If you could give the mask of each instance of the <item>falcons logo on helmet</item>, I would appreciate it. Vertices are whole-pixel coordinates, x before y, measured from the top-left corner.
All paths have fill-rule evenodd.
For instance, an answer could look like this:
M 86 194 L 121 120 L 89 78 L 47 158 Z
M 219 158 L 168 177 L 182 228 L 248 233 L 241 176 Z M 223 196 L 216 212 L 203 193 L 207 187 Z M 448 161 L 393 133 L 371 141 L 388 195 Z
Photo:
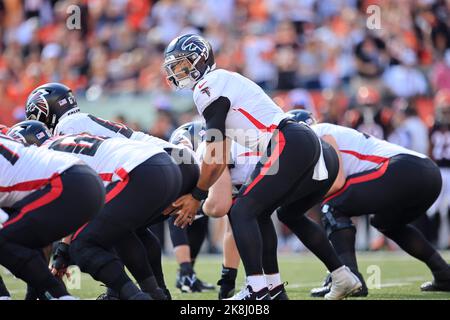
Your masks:
M 208 49 L 208 44 L 201 38 L 195 35 L 192 35 L 185 40 L 181 46 L 182 51 L 183 50 L 196 51 L 200 51 L 205 57 L 205 59 L 208 59 L 209 53 L 207 47 Z
M 49 113 L 49 107 L 47 102 L 44 96 L 48 93 L 44 90 L 38 90 L 31 96 L 27 104 L 26 109 L 26 113 L 33 113 L 36 117 L 38 120 L 41 114 L 42 114 L 46 117 L 48 117 Z

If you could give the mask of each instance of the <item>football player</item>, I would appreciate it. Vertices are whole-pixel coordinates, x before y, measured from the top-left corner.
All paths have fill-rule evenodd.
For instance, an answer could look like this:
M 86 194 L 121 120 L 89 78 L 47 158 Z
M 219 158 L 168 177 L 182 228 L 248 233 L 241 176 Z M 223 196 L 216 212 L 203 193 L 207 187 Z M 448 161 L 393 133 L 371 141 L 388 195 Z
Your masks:
M 229 167 L 230 178 L 229 182 L 222 177 L 212 186 L 211 191 L 217 188 L 218 184 L 227 185 L 233 189 L 233 197 L 237 196 L 239 188 L 247 181 L 260 158 L 260 154 L 252 152 L 248 149 L 232 141 L 231 154 L 232 161 Z M 282 282 L 277 260 L 277 237 L 263 237 L 263 268 L 271 299 L 274 300 L 288 300 L 288 296 L 285 288 L 285 283 Z M 232 296 L 235 286 L 235 282 L 237 275 L 237 270 L 240 260 L 239 254 L 230 228 L 228 228 L 225 234 L 223 243 L 224 253 L 221 279 L 217 282 L 220 286 L 219 295 L 219 299 L 226 299 Z M 322 249 L 321 243 L 326 240 L 326 234 L 320 231 L 321 227 L 304 215 L 297 222 L 293 229 L 300 240 L 316 255 L 327 265 L 327 251 Z M 258 224 L 262 234 L 274 234 L 274 225 L 269 215 L 262 215 L 258 217 Z M 228 213 L 228 211 L 212 212 L 208 205 L 208 201 L 215 201 L 208 196 L 204 208 L 206 214 L 216 217 L 220 217 Z M 201 156 L 205 147 L 205 143 L 202 143 L 197 153 Z M 288 227 L 292 224 L 288 218 L 283 221 Z M 310 234 L 317 234 L 312 238 Z
M 191 292 L 198 292 L 214 290 L 214 286 L 203 281 L 198 278 L 194 269 L 195 260 L 207 235 L 209 218 L 200 211 L 196 216 L 195 222 L 186 229 L 180 228 L 174 225 L 175 214 L 168 219 L 170 235 L 174 250 L 175 257 L 179 266 L 176 277 L 176 286 L 182 293 Z M 200 122 L 189 122 L 176 129 L 172 134 L 169 141 L 175 145 L 184 145 L 192 150 L 197 150 L 199 143 L 202 139 L 204 132 L 203 124 Z
M 313 130 L 320 136 L 330 135 L 335 139 L 341 155 L 346 181 L 342 189 L 324 199 L 322 207 L 323 221 L 330 240 L 344 263 L 358 274 L 358 270 L 355 252 L 355 236 L 356 230 L 350 218 L 354 216 L 371 215 L 371 225 L 398 244 L 405 252 L 425 263 L 433 274 L 434 280 L 421 285 L 421 291 L 450 291 L 450 266 L 416 228 L 409 224 L 425 213 L 437 198 L 441 189 L 442 181 L 439 169 L 433 161 L 424 155 L 349 128 L 326 123 L 312 125 Z M 295 111 L 294 117 L 298 122 L 312 116 L 304 111 Z M 312 292 L 313 296 L 323 296 L 330 288 L 326 285 Z
M 26 147 L 22 143 L 4 135 L 0 135 L 0 206 L 9 216 L 0 232 L 0 263 L 7 268 L 16 276 L 40 292 L 45 292 L 49 298 L 60 299 L 73 299 L 67 291 L 64 285 L 51 274 L 41 252 L 42 248 L 74 232 L 91 219 L 102 209 L 105 195 L 104 189 L 101 181 L 95 172 L 74 156 L 37 148 L 33 146 Z M 49 136 L 49 131 L 31 132 L 34 140 L 43 140 Z
M 338 174 L 339 164 L 337 155 L 329 145 L 318 138 L 312 130 L 289 119 L 284 113 L 265 93 L 257 84 L 239 74 L 215 68 L 214 56 L 210 44 L 198 35 L 189 34 L 175 38 L 167 47 L 164 54 L 164 67 L 167 74 L 167 80 L 177 89 L 193 89 L 193 98 L 199 113 L 205 119 L 207 131 L 206 137 L 207 145 L 198 183 L 191 193 L 179 198 L 173 205 L 180 210 L 175 223 L 183 227 L 192 222 L 200 206 L 200 202 L 208 197 L 208 190 L 219 178 L 228 164 L 229 144 L 230 139 L 250 148 L 253 152 L 263 152 L 262 159 L 256 166 L 249 183 L 243 186 L 230 213 L 233 234 L 246 272 L 246 287 L 234 297 L 239 300 L 255 300 L 270 299 L 262 264 L 263 241 L 257 217 L 264 214 L 270 215 L 274 209 L 281 206 L 284 216 L 291 218 L 293 225 L 300 215 L 319 201 L 333 185 Z M 355 291 L 360 289 L 361 284 L 357 277 L 346 267 L 344 267 L 326 239 L 320 244 L 327 249 L 331 262 L 330 268 L 334 284 L 326 299 L 341 299 Z M 277 238 L 274 230 L 269 234 L 264 234 L 264 238 Z
M 216 183 L 211 187 L 207 198 L 203 206 L 203 210 L 207 215 L 218 218 L 227 215 L 233 202 L 231 200 L 228 205 L 217 208 L 216 203 L 227 203 L 227 199 L 222 198 L 235 199 L 242 185 L 246 183 L 259 159 L 260 155 L 252 152 L 243 146 L 231 141 L 230 156 L 231 162 Z M 228 219 L 227 220 L 227 227 L 224 235 L 223 244 L 223 260 L 222 264 L 221 277 L 217 284 L 221 286 L 218 295 L 219 300 L 231 298 L 234 294 L 236 281 L 240 258 Z M 288 299 L 280 277 L 277 264 L 270 264 L 264 263 L 264 271 L 271 298 Z M 269 228 L 268 234 L 273 234 L 270 230 L 273 226 L 269 215 L 265 215 L 258 217 L 258 223 L 262 233 L 264 233 L 265 228 Z M 277 238 L 268 239 L 267 237 L 263 239 L 263 262 L 269 261 L 269 259 L 264 259 L 264 256 L 270 246 L 274 247 L 276 252 Z M 206 147 L 206 142 L 203 142 L 197 150 L 198 157 L 202 157 Z M 213 195 L 220 194 L 220 198 Z M 220 192 L 215 191 L 220 188 Z
M 35 119 L 47 125 L 56 135 L 69 134 L 78 134 L 86 132 L 95 135 L 109 137 L 119 137 L 148 143 L 152 147 L 155 145 L 162 147 L 177 163 L 181 172 L 183 181 L 181 188 L 180 195 L 188 193 L 195 186 L 199 173 L 199 168 L 191 152 L 186 148 L 176 146 L 168 142 L 141 132 L 134 131 L 123 124 L 99 118 L 87 113 L 82 113 L 70 88 L 60 83 L 47 83 L 33 90 L 29 96 L 26 105 L 26 113 L 27 119 Z M 147 228 L 137 232 L 138 236 L 142 238 L 141 240 L 148 248 L 148 253 L 159 287 L 163 288 L 168 296 L 171 296 L 166 287 L 161 267 L 161 248 L 158 240 L 152 232 Z M 100 299 L 116 298 L 118 294 L 109 289 L 106 295 L 102 295 Z
M 83 272 L 89 273 L 93 278 L 104 283 L 118 294 L 119 298 L 125 300 L 149 300 L 153 298 L 164 299 L 158 287 L 147 256 L 147 251 L 144 244 L 136 232 L 162 218 L 162 213 L 179 194 L 181 183 L 180 170 L 171 157 L 161 148 L 150 144 L 123 138 L 112 138 L 82 134 L 72 135 L 56 136 L 45 141 L 41 148 L 46 148 L 60 152 L 73 154 L 92 167 L 107 185 L 107 191 L 104 208 L 98 216 L 75 232 L 71 240 L 70 255 Z M 24 137 L 30 144 L 29 135 L 24 125 L 27 121 L 18 125 L 16 134 Z M 125 272 L 122 260 L 138 282 L 142 291 L 132 282 Z M 117 251 L 122 261 L 111 250 Z M 44 128 L 44 124 L 37 122 Z

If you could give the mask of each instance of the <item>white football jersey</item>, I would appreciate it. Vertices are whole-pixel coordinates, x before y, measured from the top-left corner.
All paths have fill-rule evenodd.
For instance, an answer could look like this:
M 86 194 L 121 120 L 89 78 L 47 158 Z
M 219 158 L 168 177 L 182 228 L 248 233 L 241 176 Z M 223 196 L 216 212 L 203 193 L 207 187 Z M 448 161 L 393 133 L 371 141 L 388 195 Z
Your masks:
M 86 113 L 75 113 L 64 117 L 59 121 L 55 129 L 54 135 L 67 135 L 87 133 L 97 136 L 112 137 L 121 137 L 139 141 L 148 142 L 161 147 L 162 148 L 176 148 L 176 146 L 162 139 L 141 132 L 135 131 L 122 124 L 96 117 Z
M 326 123 L 316 124 L 310 127 L 321 137 L 325 135 L 331 135 L 336 141 L 342 156 L 344 170 L 346 177 L 358 173 L 373 169 L 385 162 L 392 157 L 401 154 L 408 154 L 423 158 L 427 157 L 422 154 L 385 141 L 347 127 Z
M 11 207 L 15 203 L 34 191 L 39 189 L 46 185 L 50 179 L 60 174 L 74 165 L 84 163 L 71 155 L 38 148 L 34 146 L 26 147 L 20 143 L 4 135 L 0 135 L 0 207 Z
M 260 152 L 253 151 L 237 143 L 232 143 L 231 150 L 232 167 L 230 169 L 230 173 L 233 186 L 243 185 L 249 181 L 250 176 L 259 160 L 261 156 Z
M 89 135 L 90 134 L 81 134 L 77 135 L 72 135 L 56 136 L 46 141 L 42 146 L 52 150 L 71 153 L 82 160 L 98 173 L 104 182 L 112 182 L 122 180 L 124 173 L 130 173 L 133 169 L 153 156 L 157 154 L 165 152 L 161 147 L 138 141 L 132 141 L 128 139 L 119 137 L 113 138 Z
M 272 135 L 273 130 L 276 129 L 281 120 L 288 117 L 259 86 L 252 81 L 237 73 L 228 71 L 221 69 L 217 69 L 207 74 L 194 88 L 193 98 L 199 113 L 203 115 L 204 110 L 213 102 L 221 96 L 228 98 L 231 102 L 231 106 L 226 118 L 226 134 L 229 138 L 254 151 L 263 151 L 265 150 Z
M 237 186 L 245 184 L 249 178 L 260 158 L 261 154 L 253 151 L 233 141 L 232 140 L 230 149 L 232 165 L 230 169 L 230 173 L 233 186 Z M 196 152 L 198 158 L 201 163 L 206 146 L 206 142 L 202 142 L 199 146 Z

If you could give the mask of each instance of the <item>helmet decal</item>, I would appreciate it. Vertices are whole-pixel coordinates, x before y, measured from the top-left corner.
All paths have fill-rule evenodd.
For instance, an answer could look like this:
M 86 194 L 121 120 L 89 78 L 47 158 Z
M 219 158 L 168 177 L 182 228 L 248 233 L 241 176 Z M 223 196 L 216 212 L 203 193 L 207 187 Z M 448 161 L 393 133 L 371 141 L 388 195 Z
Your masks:
M 29 102 L 26 107 L 26 113 L 33 113 L 34 111 L 38 111 L 37 114 L 40 115 L 41 113 L 45 115 L 45 117 L 48 117 L 49 113 L 49 106 L 44 96 L 48 94 L 47 90 L 41 89 L 33 93 L 34 94 L 30 97 Z
M 204 55 L 206 60 L 207 59 L 208 59 L 209 54 L 208 45 L 206 41 L 196 35 L 192 35 L 185 40 L 181 46 L 182 51 L 183 50 L 196 51 L 201 51 Z M 199 41 L 203 46 L 203 47 L 199 45 Z

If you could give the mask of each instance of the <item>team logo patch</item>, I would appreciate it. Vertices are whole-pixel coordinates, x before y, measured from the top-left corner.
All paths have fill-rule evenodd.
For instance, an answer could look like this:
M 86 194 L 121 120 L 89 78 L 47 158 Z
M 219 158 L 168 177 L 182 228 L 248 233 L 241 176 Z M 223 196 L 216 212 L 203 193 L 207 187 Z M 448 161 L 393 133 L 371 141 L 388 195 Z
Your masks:
M 201 89 L 201 93 L 208 95 L 209 98 L 211 95 L 209 87 L 204 87 L 206 88 Z
M 47 117 L 49 114 L 49 107 L 47 102 L 44 96 L 48 93 L 44 90 L 38 90 L 32 95 L 27 104 L 26 108 L 26 112 L 29 113 L 34 113 L 36 110 L 38 115 L 43 114 Z

